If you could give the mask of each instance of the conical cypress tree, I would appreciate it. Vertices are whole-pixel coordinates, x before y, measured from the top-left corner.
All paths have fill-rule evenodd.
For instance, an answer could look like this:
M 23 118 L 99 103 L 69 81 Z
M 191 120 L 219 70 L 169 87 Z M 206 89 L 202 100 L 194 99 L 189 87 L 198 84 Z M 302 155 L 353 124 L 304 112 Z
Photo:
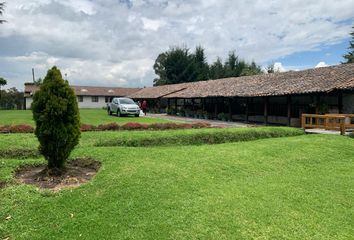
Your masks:
M 354 63 L 354 31 L 352 32 L 351 33 L 352 39 L 349 43 L 349 48 L 348 46 L 349 52 L 343 56 L 345 60 L 346 61 L 342 63 Z M 352 28 L 354 29 L 354 25 Z
M 48 163 L 49 174 L 61 174 L 63 171 L 65 162 L 76 145 L 78 144 L 80 135 L 80 120 L 78 107 L 76 97 L 74 92 L 70 87 L 67 81 L 63 79 L 59 69 L 55 66 L 49 70 L 40 87 L 40 90 L 35 93 L 32 105 L 33 117 L 36 124 L 35 134 L 40 142 L 39 150 L 44 156 Z

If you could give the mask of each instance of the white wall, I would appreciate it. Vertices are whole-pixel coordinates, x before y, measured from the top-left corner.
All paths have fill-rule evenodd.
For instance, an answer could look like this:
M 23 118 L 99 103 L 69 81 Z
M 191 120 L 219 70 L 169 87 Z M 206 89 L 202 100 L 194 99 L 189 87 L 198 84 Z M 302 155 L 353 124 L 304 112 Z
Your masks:
M 101 108 L 106 106 L 105 99 L 105 97 L 103 96 L 98 97 L 98 102 L 92 102 L 92 97 L 90 96 L 83 96 L 83 102 L 78 102 L 79 109 L 80 108 Z M 30 109 L 31 105 L 31 104 L 33 101 L 32 97 L 26 97 L 26 109 Z
M 354 113 L 354 93 L 350 94 L 343 94 L 343 113 L 347 113 L 349 114 Z
M 25 105 L 26 109 L 30 109 L 31 107 L 31 105 L 33 101 L 32 97 L 26 97 L 25 100 Z
M 105 103 L 105 97 L 103 96 L 98 97 L 98 102 L 92 102 L 92 97 L 90 96 L 83 96 L 83 102 L 78 102 L 79 108 L 100 108 L 105 107 L 107 103 Z

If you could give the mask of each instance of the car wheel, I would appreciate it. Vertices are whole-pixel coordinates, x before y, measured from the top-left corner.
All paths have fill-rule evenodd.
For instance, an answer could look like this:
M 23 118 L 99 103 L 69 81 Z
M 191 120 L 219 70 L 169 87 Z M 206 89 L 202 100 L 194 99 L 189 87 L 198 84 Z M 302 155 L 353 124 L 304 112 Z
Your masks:
M 112 115 L 112 113 L 109 107 L 108 109 L 107 112 L 108 110 L 108 115 Z
M 121 117 L 121 113 L 119 109 L 117 109 L 117 117 Z

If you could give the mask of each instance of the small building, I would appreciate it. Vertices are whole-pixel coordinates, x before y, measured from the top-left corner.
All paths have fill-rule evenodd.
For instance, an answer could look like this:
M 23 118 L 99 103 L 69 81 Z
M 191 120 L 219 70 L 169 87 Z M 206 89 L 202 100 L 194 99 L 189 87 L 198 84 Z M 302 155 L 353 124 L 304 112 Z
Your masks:
M 190 114 L 216 119 L 222 117 L 229 120 L 281 125 L 300 126 L 300 117 L 302 113 L 354 113 L 354 64 L 343 64 L 334 66 L 311 69 L 300 71 L 295 71 L 220 79 L 144 88 L 127 96 L 136 100 L 147 99 L 151 110 L 162 112 L 165 110 L 182 116 Z
M 133 88 L 111 87 L 104 87 L 82 86 L 70 86 L 74 91 L 78 101 L 79 108 L 100 108 L 105 107 L 108 102 L 111 102 L 112 98 L 117 97 L 123 97 L 133 93 L 140 90 L 140 88 Z M 30 109 L 33 100 L 32 98 L 34 93 L 39 90 L 39 86 L 32 83 L 25 83 L 24 97 L 25 104 L 24 102 L 25 109 Z

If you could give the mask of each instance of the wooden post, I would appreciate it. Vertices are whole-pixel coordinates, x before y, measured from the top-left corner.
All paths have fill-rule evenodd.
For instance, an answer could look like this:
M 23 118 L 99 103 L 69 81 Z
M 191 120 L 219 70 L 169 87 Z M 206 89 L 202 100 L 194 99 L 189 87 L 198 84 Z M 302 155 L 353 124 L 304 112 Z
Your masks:
M 170 109 L 170 98 L 168 98 L 167 101 L 167 107 L 169 111 Z
M 342 92 L 339 92 L 338 95 L 338 111 L 339 113 L 343 113 L 343 96 Z
M 304 114 L 302 114 L 301 119 L 301 128 L 305 129 L 306 118 Z
M 287 126 L 291 126 L 291 95 L 288 95 L 287 98 Z
M 248 123 L 249 113 L 249 98 L 246 98 L 246 120 L 245 118 L 246 123 Z
M 345 128 L 344 121 L 345 123 L 344 118 L 341 118 L 340 121 L 340 133 L 341 135 L 345 135 L 346 129 Z
M 178 107 L 177 102 L 177 98 L 175 98 L 175 111 L 177 115 L 177 105 Z
M 267 125 L 268 123 L 268 97 L 263 97 L 264 105 L 264 124 Z

